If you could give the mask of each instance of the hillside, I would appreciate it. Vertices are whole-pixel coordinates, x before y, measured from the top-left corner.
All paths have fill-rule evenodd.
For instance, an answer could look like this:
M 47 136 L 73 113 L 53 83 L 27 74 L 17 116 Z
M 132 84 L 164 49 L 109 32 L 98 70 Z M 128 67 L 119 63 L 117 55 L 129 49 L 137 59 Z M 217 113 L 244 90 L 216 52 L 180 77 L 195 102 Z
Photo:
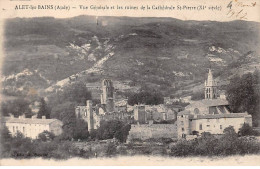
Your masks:
M 164 95 L 184 95 L 189 92 L 201 89 L 207 70 L 210 66 L 214 70 L 214 74 L 222 84 L 228 83 L 228 79 L 235 74 L 242 74 L 250 71 L 254 71 L 255 67 L 259 68 L 259 23 L 243 21 L 222 22 L 204 21 L 184 21 L 171 18 L 146 18 L 112 17 L 79 16 L 74 18 L 58 19 L 49 17 L 43 18 L 21 18 L 7 19 L 5 25 L 5 56 L 2 81 L 5 95 L 25 95 L 33 89 L 41 95 L 52 92 L 76 81 L 82 81 L 89 85 L 98 85 L 103 78 L 110 78 L 115 81 L 119 90 L 138 90 L 141 86 L 146 85 L 162 91 Z

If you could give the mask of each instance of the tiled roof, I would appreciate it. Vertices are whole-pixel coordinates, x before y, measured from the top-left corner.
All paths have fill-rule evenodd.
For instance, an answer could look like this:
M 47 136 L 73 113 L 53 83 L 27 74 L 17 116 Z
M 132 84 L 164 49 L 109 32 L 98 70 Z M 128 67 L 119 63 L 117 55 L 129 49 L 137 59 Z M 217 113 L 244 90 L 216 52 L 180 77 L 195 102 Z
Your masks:
M 193 119 L 209 119 L 224 118 L 237 118 L 246 117 L 246 116 L 250 117 L 252 115 L 248 115 L 247 113 L 232 113 L 228 114 L 221 114 L 209 115 L 211 114 L 203 115 L 197 115 L 197 118 L 195 115 Z
M 190 113 L 190 111 L 189 110 L 185 110 L 183 111 L 182 111 L 177 114 L 178 116 L 181 115 L 189 115 Z
M 59 121 L 61 122 L 60 120 L 56 119 L 38 119 L 26 118 L 22 118 L 18 119 L 20 118 L 3 117 L 1 120 L 2 122 L 9 123 L 17 123 L 32 124 L 49 124 L 55 121 Z
M 186 108 L 186 109 L 193 108 L 207 107 L 216 106 L 229 105 L 227 100 L 223 99 L 202 99 L 204 100 L 194 101 L 189 105 Z

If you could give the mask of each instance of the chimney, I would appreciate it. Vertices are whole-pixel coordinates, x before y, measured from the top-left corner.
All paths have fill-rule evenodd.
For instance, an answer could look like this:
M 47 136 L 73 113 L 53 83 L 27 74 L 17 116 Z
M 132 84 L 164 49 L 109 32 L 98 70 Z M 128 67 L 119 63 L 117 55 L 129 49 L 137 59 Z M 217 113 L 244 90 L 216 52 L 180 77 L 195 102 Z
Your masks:
M 37 117 L 37 115 L 34 115 L 30 118 L 32 119 L 36 119 Z
M 19 116 L 19 119 L 24 119 L 25 117 L 24 113 L 23 115 Z
M 42 116 L 42 119 L 46 119 L 46 116 Z

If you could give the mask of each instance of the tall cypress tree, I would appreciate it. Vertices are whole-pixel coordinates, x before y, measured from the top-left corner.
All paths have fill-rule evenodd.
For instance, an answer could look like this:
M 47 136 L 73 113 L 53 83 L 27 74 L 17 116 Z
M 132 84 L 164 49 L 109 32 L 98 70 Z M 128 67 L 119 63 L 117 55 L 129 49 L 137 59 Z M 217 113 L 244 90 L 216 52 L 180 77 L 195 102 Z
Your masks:
M 37 118 L 42 118 L 42 116 L 45 116 L 47 119 L 50 118 L 50 110 L 45 101 L 44 98 L 41 98 L 40 101 L 40 106 L 37 116 Z

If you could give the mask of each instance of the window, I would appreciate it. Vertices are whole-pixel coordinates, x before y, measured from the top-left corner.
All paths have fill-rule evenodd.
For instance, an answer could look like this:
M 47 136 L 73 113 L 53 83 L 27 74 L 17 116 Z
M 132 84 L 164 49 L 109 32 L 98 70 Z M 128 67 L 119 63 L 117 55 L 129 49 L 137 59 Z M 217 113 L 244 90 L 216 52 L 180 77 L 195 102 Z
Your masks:
M 181 125 L 184 125 L 184 123 L 185 122 L 181 121 Z
M 200 130 L 202 130 L 202 124 L 200 124 L 199 127 Z
M 195 108 L 194 111 L 195 114 L 199 114 L 199 112 L 200 112 L 198 108 Z
M 220 125 L 220 129 L 222 129 L 222 125 Z
M 182 131 L 184 131 L 184 128 L 182 128 Z
M 15 132 L 15 127 L 13 125 L 13 132 Z
M 207 125 L 207 127 L 210 127 L 210 125 Z

